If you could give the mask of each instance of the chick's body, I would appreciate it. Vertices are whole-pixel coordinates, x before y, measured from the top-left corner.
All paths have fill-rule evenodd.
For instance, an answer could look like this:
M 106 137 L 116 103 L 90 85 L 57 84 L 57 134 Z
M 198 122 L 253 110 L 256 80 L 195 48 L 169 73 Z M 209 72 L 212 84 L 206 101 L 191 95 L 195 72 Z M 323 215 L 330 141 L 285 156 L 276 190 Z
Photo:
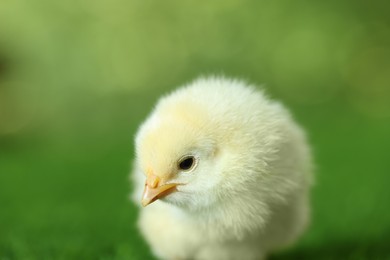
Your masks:
M 262 259 L 270 252 L 289 245 L 301 235 L 307 225 L 309 212 L 309 191 L 311 180 L 310 154 L 302 131 L 293 121 L 282 105 L 269 99 L 262 93 L 240 81 L 230 80 L 222 78 L 204 78 L 199 79 L 161 99 L 150 116 L 141 126 L 136 137 L 136 162 L 133 176 L 136 188 L 133 197 L 139 205 L 144 187 L 144 195 L 156 187 L 167 187 L 158 196 L 154 195 L 146 204 L 157 200 L 152 204 L 140 210 L 139 227 L 155 255 L 162 259 Z M 190 169 L 181 169 L 181 160 L 190 156 L 192 163 Z

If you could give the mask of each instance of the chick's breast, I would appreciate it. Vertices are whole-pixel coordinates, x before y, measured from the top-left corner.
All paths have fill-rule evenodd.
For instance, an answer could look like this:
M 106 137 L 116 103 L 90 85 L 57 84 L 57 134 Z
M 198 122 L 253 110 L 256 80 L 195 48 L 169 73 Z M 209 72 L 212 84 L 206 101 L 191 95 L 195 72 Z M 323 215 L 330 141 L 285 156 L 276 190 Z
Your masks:
M 309 191 L 312 180 L 310 153 L 302 130 L 292 119 L 287 110 L 280 103 L 270 100 L 263 92 L 240 81 L 221 78 L 201 78 L 161 99 L 151 114 L 141 126 L 136 136 L 136 157 L 133 177 L 136 187 L 133 198 L 139 205 L 144 187 L 146 193 L 157 194 L 150 200 L 153 204 L 141 209 L 139 220 L 139 228 L 156 256 L 163 259 L 259 259 L 265 257 L 268 253 L 292 244 L 302 234 L 309 220 Z M 192 157 L 190 169 L 180 169 L 180 159 Z M 164 189 L 169 184 L 176 188 L 167 194 Z

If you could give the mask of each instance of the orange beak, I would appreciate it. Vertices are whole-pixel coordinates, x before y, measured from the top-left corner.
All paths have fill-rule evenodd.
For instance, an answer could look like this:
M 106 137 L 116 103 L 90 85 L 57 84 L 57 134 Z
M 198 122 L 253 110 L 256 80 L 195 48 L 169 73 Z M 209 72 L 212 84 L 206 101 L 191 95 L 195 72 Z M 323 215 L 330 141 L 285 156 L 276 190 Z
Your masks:
M 152 174 L 148 174 L 147 179 L 145 184 L 145 188 L 143 194 L 141 203 L 143 207 L 144 207 L 152 203 L 158 199 L 162 198 L 175 191 L 176 189 L 177 184 L 171 183 L 172 184 L 159 185 L 160 181 L 160 178 Z

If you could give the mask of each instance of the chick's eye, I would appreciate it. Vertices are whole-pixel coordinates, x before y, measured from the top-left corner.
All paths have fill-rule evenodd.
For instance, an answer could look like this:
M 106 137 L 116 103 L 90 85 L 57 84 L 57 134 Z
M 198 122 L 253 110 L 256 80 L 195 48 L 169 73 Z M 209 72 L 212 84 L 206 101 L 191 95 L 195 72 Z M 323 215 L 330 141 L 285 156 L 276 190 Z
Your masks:
M 187 157 L 186 157 L 179 161 L 179 162 L 178 166 L 180 170 L 189 170 L 194 167 L 195 163 L 195 158 L 193 156 L 189 156 Z

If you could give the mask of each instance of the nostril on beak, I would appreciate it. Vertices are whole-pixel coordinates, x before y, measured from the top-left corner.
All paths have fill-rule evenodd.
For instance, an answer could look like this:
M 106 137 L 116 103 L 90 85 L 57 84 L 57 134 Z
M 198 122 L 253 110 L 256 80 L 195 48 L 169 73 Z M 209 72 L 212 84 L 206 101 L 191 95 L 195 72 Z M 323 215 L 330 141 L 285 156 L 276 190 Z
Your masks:
M 149 174 L 147 178 L 146 184 L 151 188 L 156 188 L 158 186 L 159 182 L 160 181 L 158 177 L 152 174 Z

